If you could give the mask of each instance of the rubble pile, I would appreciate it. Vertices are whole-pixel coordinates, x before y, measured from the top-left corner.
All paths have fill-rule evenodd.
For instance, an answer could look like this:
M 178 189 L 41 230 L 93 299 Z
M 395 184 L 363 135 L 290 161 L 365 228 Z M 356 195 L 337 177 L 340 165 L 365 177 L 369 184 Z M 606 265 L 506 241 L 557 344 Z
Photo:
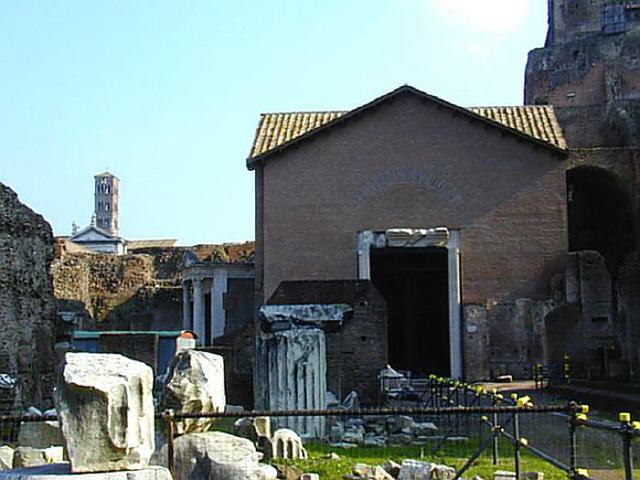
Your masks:
M 359 463 L 354 466 L 352 474 L 344 476 L 344 480 L 454 480 L 457 471 L 452 467 L 429 462 L 406 459 L 400 465 L 390 460 L 381 465 L 375 466 Z
M 448 439 L 438 435 L 438 427 L 432 422 L 416 422 L 411 416 L 395 415 L 393 416 L 370 416 L 349 418 L 344 421 L 335 420 L 329 429 L 329 439 L 333 448 L 352 448 L 357 446 L 380 447 L 399 445 L 423 445 L 430 441 Z

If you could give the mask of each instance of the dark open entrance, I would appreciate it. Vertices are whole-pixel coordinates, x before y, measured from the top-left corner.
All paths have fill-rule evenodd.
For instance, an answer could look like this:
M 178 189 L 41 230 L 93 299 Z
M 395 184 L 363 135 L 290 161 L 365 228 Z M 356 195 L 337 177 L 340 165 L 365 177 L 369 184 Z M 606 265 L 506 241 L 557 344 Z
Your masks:
M 617 270 L 622 264 L 625 258 L 634 248 L 633 215 L 630 201 L 615 177 L 605 170 L 593 167 L 578 167 L 567 171 L 569 234 L 569 247 L 571 251 L 596 250 L 605 257 L 609 270 L 615 278 Z
M 449 322 L 448 253 L 446 248 L 438 247 L 416 248 L 395 248 L 371 249 L 371 270 L 372 282 L 387 302 L 389 363 L 394 368 L 424 374 L 450 375 Z

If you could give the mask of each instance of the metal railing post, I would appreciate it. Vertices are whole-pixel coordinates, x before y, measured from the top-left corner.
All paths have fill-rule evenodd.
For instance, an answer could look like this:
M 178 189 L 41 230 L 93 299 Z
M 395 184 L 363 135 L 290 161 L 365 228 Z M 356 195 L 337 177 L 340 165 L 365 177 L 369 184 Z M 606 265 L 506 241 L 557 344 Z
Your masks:
M 494 434 L 492 445 L 492 457 L 493 465 L 498 465 L 499 455 L 499 436 Z M 492 422 L 495 428 L 499 428 L 498 417 L 498 413 L 493 413 Z M 496 401 L 495 397 L 492 401 L 492 405 L 494 406 L 496 405 Z
M 575 473 L 577 470 L 577 442 L 576 427 L 574 418 L 572 417 L 569 422 L 569 454 L 570 466 L 571 470 Z
M 521 466 L 520 443 L 520 438 L 519 417 L 518 413 L 514 413 L 513 416 L 514 447 L 514 456 L 515 476 L 516 480 L 519 480 L 521 477 Z
M 631 424 L 631 415 L 628 413 L 619 413 L 619 419 L 621 424 L 620 429 L 620 433 L 622 437 L 623 459 L 625 476 L 625 480 L 633 480 L 633 466 Z
M 631 434 L 627 431 L 622 431 L 623 448 L 623 452 L 625 475 L 625 480 L 633 480 L 633 464 Z

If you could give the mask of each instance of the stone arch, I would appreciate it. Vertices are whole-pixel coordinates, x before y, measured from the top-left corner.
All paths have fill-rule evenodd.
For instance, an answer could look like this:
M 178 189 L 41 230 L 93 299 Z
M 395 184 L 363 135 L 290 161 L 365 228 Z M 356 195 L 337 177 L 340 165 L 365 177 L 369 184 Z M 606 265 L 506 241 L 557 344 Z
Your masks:
M 567 189 L 569 244 L 569 251 L 595 250 L 604 256 L 609 270 L 614 276 L 628 254 L 634 250 L 635 242 L 632 202 L 619 177 L 613 173 L 602 168 L 590 166 L 578 166 L 567 171 Z

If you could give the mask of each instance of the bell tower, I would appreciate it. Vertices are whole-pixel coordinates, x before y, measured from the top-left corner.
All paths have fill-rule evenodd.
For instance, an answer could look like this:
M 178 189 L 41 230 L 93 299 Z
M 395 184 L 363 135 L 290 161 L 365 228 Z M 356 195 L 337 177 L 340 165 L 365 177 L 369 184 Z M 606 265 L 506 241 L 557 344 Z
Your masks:
M 115 236 L 119 236 L 119 179 L 114 175 L 108 172 L 105 172 L 94 176 L 95 182 L 95 205 L 94 214 L 96 221 L 95 225 L 99 228 L 110 233 Z

